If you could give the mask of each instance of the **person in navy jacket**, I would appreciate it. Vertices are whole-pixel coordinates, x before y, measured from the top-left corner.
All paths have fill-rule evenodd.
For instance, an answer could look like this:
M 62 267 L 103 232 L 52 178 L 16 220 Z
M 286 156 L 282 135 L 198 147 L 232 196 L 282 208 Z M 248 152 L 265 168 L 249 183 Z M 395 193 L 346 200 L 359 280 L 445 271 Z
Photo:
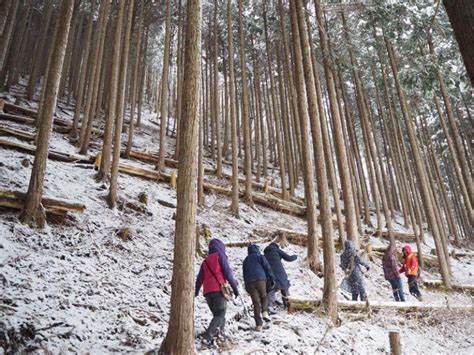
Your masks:
M 215 336 L 224 332 L 227 301 L 221 291 L 221 285 L 227 281 L 231 286 L 235 296 L 238 297 L 238 282 L 234 279 L 225 250 L 225 245 L 220 239 L 212 239 L 209 244 L 209 250 L 208 255 L 201 265 L 196 281 L 195 288 L 195 296 L 198 297 L 201 286 L 203 286 L 203 293 L 206 299 L 208 305 L 213 315 L 212 319 L 204 334 L 203 339 L 203 344 L 211 345 Z
M 262 316 L 265 321 L 270 321 L 268 312 L 267 289 L 267 284 L 274 285 L 273 274 L 270 266 L 264 255 L 262 255 L 258 246 L 254 244 L 250 244 L 248 247 L 248 255 L 243 262 L 243 275 L 245 283 L 245 288 L 251 297 L 254 310 L 254 317 L 256 324 L 256 330 L 260 331 L 263 325 Z

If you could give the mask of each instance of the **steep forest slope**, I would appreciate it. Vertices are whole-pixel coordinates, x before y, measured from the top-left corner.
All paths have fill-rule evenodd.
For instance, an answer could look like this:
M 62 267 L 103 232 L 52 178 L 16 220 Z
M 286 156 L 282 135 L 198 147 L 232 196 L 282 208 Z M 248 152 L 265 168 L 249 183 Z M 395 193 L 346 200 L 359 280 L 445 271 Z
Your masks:
M 83 214 L 72 214 L 59 219 L 53 217 L 44 232 L 18 223 L 16 211 L 3 210 L 0 219 L 0 258 L 2 285 L 1 307 L 2 330 L 15 329 L 10 338 L 18 337 L 18 346 L 60 352 L 143 352 L 156 348 L 165 334 L 168 316 L 173 248 L 175 190 L 167 184 L 121 174 L 119 181 L 119 207 L 115 211 L 105 207 L 106 184 L 95 182 L 93 164 L 68 163 L 49 160 L 44 195 L 86 204 Z M 470 335 L 474 330 L 472 312 L 447 309 L 399 312 L 394 310 L 341 312 L 339 326 L 333 327 L 318 313 L 288 313 L 281 308 L 273 317 L 269 327 L 259 334 L 254 331 L 252 317 L 245 314 L 242 304 L 238 301 L 229 305 L 227 330 L 232 340 L 230 351 L 237 353 L 249 352 L 308 353 L 389 353 L 388 329 L 400 329 L 403 351 L 418 353 L 449 353 L 470 354 L 474 349 Z M 208 194 L 205 205 L 198 209 L 198 224 L 208 224 L 213 237 L 221 238 L 225 243 L 263 239 L 254 232 L 260 229 L 275 230 L 279 228 L 305 232 L 306 225 L 303 219 L 258 206 L 251 208 L 242 203 L 240 219 L 233 218 L 229 211 L 230 199 L 217 194 Z M 323 281 L 308 269 L 305 247 L 290 244 L 286 250 L 299 256 L 296 262 L 287 264 L 292 297 L 299 299 L 321 299 Z M 1 190 L 25 190 L 30 172 L 31 155 L 1 147 Z M 381 259 L 376 256 L 366 277 L 369 301 L 390 301 L 392 297 L 389 285 L 383 278 Z M 423 288 L 424 303 L 428 305 L 472 305 L 472 298 L 469 294 L 431 291 Z M 154 123 L 156 115 L 145 109 L 143 128 L 137 132 L 136 150 L 152 149 L 159 130 Z M 238 280 L 246 307 L 251 308 L 250 299 L 243 289 L 241 265 L 246 253 L 246 247 L 229 247 L 227 251 L 234 274 Z M 452 260 L 454 280 L 459 283 L 473 284 L 472 257 Z M 203 297 L 195 298 L 197 332 L 204 331 L 210 319 L 210 313 Z M 53 133 L 51 147 L 62 152 L 76 152 L 65 134 Z M 2 120 L 2 126 L 32 132 L 32 127 Z M 129 165 L 153 169 L 152 165 L 132 159 L 121 161 Z M 439 279 L 438 271 L 423 270 L 423 279 Z M 73 113 L 65 105 L 60 114 L 67 121 Z M 424 250 L 428 255 L 435 245 L 428 236 Z M 409 294 L 404 280 L 408 303 L 418 305 L 418 301 Z M 386 241 L 371 236 L 372 245 L 386 245 Z M 139 194 L 147 195 L 147 204 L 139 203 Z M 396 230 L 403 232 L 402 220 L 397 218 Z M 338 299 L 343 300 L 349 296 L 338 289 Z M 343 272 L 338 268 L 338 284 L 343 279 Z M 127 237 L 119 232 L 125 228 L 130 231 Z M 25 143 L 11 136 L 2 138 Z M 201 237 L 201 247 L 206 249 L 205 240 Z M 196 257 L 196 269 L 202 259 Z M 168 202 L 165 207 L 159 201 Z

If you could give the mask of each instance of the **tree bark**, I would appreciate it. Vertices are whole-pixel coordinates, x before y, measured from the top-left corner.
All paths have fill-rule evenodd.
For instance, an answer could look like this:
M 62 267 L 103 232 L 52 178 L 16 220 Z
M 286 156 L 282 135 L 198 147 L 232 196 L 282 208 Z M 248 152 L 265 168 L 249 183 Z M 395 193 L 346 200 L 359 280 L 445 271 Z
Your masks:
M 44 178 L 46 170 L 49 140 L 53 118 L 53 114 L 56 107 L 57 96 L 59 88 L 60 75 L 62 69 L 74 4 L 74 0 L 62 0 L 58 12 L 58 19 L 56 24 L 54 41 L 51 64 L 45 88 L 45 96 L 44 106 L 42 109 L 41 125 L 37 134 L 38 140 L 38 147 L 36 152 L 32 170 L 25 204 L 20 216 L 20 220 L 24 223 L 31 224 L 35 224 L 41 227 L 45 225 L 45 213 L 41 201 L 43 193 Z
M 474 86 L 474 2 L 471 0 L 442 0 L 454 31 L 454 35 L 459 45 L 462 56 L 472 85 Z
M 322 266 L 319 260 L 319 251 L 316 239 L 316 228 L 317 222 L 313 168 L 313 161 L 311 157 L 309 143 L 309 132 L 308 121 L 309 117 L 307 105 L 305 98 L 310 96 L 305 91 L 311 89 L 307 86 L 305 87 L 305 78 L 303 68 L 301 41 L 300 37 L 303 30 L 298 28 L 297 8 L 297 4 L 291 2 L 290 9 L 292 35 L 294 46 L 295 80 L 298 98 L 298 110 L 300 121 L 302 148 L 303 171 L 305 199 L 307 210 L 308 246 L 308 260 L 310 269 L 316 273 L 322 272 Z M 313 101 L 308 105 L 313 116 L 316 108 Z M 308 71 L 308 64 L 305 59 L 305 70 Z
M 80 74 L 78 90 L 76 93 L 76 99 L 74 115 L 72 128 L 70 134 L 71 138 L 77 138 L 77 130 L 78 126 L 85 93 L 86 81 L 87 72 L 91 72 L 89 65 L 90 63 L 90 49 L 91 45 L 93 24 L 96 5 L 96 1 L 92 0 L 91 8 L 91 12 L 88 25 L 86 34 L 85 47 L 82 57 L 82 64 L 80 70 Z
M 328 179 L 326 169 L 321 122 L 322 117 L 319 116 L 316 89 L 314 78 L 308 33 L 302 0 L 296 0 L 296 8 L 299 31 L 303 57 L 303 62 L 304 78 L 306 81 L 306 93 L 308 102 L 310 122 L 316 128 L 312 131 L 317 135 L 312 137 L 315 144 L 315 156 L 316 174 L 318 190 L 320 217 L 323 239 L 324 277 L 323 304 L 330 318 L 335 322 L 337 317 L 336 277 L 335 266 L 335 250 L 333 238 L 332 216 L 329 202 Z M 297 79 L 299 80 L 304 79 L 298 73 L 300 64 L 296 63 Z M 298 60 L 298 42 L 295 41 L 296 62 Z M 302 131 L 307 129 L 307 124 L 302 122 L 301 127 Z M 317 245 L 316 240 L 309 239 L 308 247 L 313 243 Z M 308 164 L 307 169 L 312 172 L 312 164 Z M 304 161 L 302 165 L 305 167 L 308 161 Z M 309 144 L 302 141 L 303 146 Z M 310 158 L 309 150 L 308 153 L 308 158 Z
M 231 121 L 231 137 L 232 159 L 232 202 L 230 207 L 232 213 L 235 217 L 239 217 L 239 193 L 238 170 L 238 144 L 237 127 L 236 104 L 235 82 L 233 41 L 232 16 L 232 4 L 231 0 L 227 0 L 227 20 L 228 34 L 229 80 L 230 119 Z
M 187 0 L 187 17 L 185 51 L 185 64 L 183 82 L 184 87 L 180 126 L 181 142 L 188 142 L 180 145 L 179 176 L 177 190 L 177 202 L 174 258 L 172 282 L 170 320 L 167 334 L 160 348 L 160 352 L 168 354 L 175 354 L 194 353 L 194 270 L 196 203 L 197 159 L 197 144 L 199 124 L 199 103 L 201 35 L 201 0 Z
M 163 58 L 163 68 L 161 82 L 161 93 L 160 124 L 160 140 L 159 159 L 157 168 L 159 171 L 163 171 L 165 164 L 166 142 L 166 132 L 165 128 L 168 118 L 168 104 L 169 72 L 170 51 L 171 43 L 171 0 L 166 0 L 165 40 L 165 44 Z
M 125 24 L 125 29 L 120 53 L 121 57 L 117 95 L 116 114 L 115 120 L 113 156 L 111 171 L 111 178 L 108 199 L 108 204 L 110 208 L 116 208 L 117 192 L 118 168 L 120 159 L 121 147 L 121 137 L 123 120 L 126 103 L 126 81 L 128 65 L 130 42 L 130 35 L 131 31 L 134 6 L 134 0 L 123 1 L 128 8 L 128 12 Z
M 435 243 L 439 261 L 441 274 L 446 287 L 450 288 L 451 282 L 447 261 L 449 256 L 444 254 L 443 245 L 438 227 L 429 189 L 425 168 L 423 164 L 415 134 L 411 115 L 408 109 L 404 93 L 399 82 L 397 65 L 393 47 L 389 39 L 385 36 L 384 38 L 388 53 L 392 70 L 393 76 L 398 94 L 403 115 L 415 161 L 416 169 L 418 175 L 419 185 L 421 189 L 421 194 L 426 213 Z
M 128 137 L 125 155 L 128 159 L 133 145 L 133 139 L 135 123 L 134 120 L 137 101 L 137 90 L 139 82 L 139 71 L 141 60 L 140 56 L 141 52 L 142 44 L 142 37 L 144 29 L 143 22 L 144 1 L 140 0 L 139 7 L 139 19 L 138 17 L 139 24 L 136 44 L 135 55 L 135 60 L 133 72 L 133 81 L 131 90 L 130 107 L 130 116 L 128 128 Z
M 2 33 L 0 37 L 0 72 L 2 71 L 5 63 L 6 58 L 12 37 L 13 31 L 14 26 L 17 20 L 17 16 L 20 0 L 12 0 L 7 16 L 5 25 Z
M 244 138 L 244 170 L 246 178 L 245 191 L 245 201 L 251 206 L 253 206 L 252 195 L 252 170 L 251 163 L 252 165 L 251 146 L 250 121 L 249 114 L 249 98 L 247 80 L 246 55 L 245 57 L 246 44 L 243 25 L 243 0 L 239 0 L 239 34 L 241 73 L 242 97 L 242 119 Z
M 323 60 L 330 103 L 331 113 L 334 125 L 334 135 L 336 146 L 336 155 L 338 162 L 340 178 L 343 193 L 344 207 L 344 213 L 346 217 L 346 229 L 347 237 L 355 243 L 358 248 L 359 244 L 359 238 L 357 226 L 356 216 L 351 179 L 347 154 L 345 149 L 342 125 L 339 109 L 337 104 L 336 91 L 334 83 L 333 65 L 328 53 L 328 39 L 324 24 L 320 0 L 314 0 L 320 38 L 321 48 L 323 52 Z

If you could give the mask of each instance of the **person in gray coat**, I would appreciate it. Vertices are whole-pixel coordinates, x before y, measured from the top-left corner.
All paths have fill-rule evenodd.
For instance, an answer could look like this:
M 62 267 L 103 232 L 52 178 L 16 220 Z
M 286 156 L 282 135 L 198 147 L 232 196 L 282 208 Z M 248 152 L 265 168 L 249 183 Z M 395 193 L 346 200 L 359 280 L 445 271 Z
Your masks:
M 359 256 L 354 244 L 351 240 L 346 240 L 344 246 L 345 248 L 343 253 L 341 256 L 341 261 L 340 265 L 345 273 L 345 279 L 342 288 L 348 291 L 352 294 L 352 300 L 356 302 L 359 296 L 361 301 L 366 301 L 366 295 L 362 271 L 360 266 L 364 266 L 369 271 L 369 265 L 363 260 Z

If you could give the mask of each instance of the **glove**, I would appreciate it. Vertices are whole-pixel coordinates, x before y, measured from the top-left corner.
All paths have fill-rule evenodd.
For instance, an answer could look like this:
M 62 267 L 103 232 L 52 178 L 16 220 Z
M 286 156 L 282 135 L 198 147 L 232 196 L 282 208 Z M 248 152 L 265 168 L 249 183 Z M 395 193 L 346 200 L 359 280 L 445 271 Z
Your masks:
M 234 294 L 237 299 L 239 296 L 239 292 L 238 291 L 234 291 Z
M 368 266 L 366 267 L 367 271 L 369 271 L 370 267 Z

